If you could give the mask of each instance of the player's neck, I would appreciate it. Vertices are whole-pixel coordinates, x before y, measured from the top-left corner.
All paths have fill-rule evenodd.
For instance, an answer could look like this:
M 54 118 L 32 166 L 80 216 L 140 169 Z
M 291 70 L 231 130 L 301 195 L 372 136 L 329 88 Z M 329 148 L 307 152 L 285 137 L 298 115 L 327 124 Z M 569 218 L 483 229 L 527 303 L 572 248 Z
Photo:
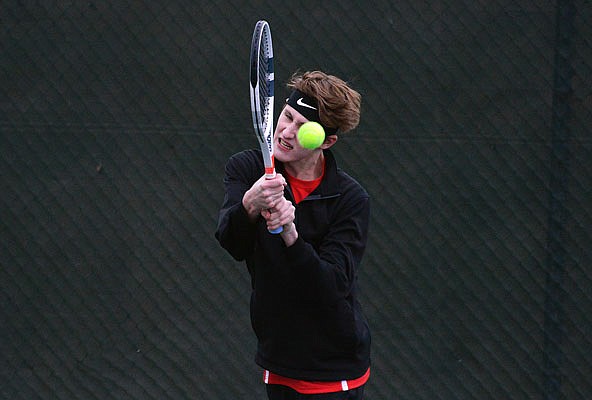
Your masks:
M 311 157 L 306 158 L 296 161 L 285 163 L 284 167 L 289 174 L 293 177 L 301 180 L 308 181 L 319 178 L 323 173 L 324 155 L 321 150 L 318 155 L 311 155 Z

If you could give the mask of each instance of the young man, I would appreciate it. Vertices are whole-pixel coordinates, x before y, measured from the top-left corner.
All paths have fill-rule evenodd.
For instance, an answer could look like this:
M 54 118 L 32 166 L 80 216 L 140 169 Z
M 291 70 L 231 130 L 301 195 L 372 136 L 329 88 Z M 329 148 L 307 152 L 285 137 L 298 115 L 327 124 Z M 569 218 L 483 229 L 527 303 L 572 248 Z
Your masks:
M 225 172 L 225 196 L 220 212 L 216 236 L 221 245 L 237 260 L 245 260 L 252 281 L 251 322 L 258 340 L 256 361 L 263 369 L 269 399 L 362 399 L 364 385 L 370 375 L 370 335 L 368 325 L 358 302 L 358 268 L 366 246 L 369 215 L 369 196 L 362 186 L 338 167 L 330 149 L 337 142 L 338 136 L 355 128 L 359 124 L 361 96 L 339 78 L 318 71 L 294 75 L 288 85 L 292 91 L 278 119 L 274 139 L 277 176 L 267 181 L 263 175 L 264 168 L 260 151 L 248 149 L 229 158 Z M 304 123 L 311 120 L 321 123 L 327 135 L 320 148 L 311 150 L 300 147 L 297 138 L 298 129 Z M 275 235 L 268 231 L 281 226 L 284 231 Z

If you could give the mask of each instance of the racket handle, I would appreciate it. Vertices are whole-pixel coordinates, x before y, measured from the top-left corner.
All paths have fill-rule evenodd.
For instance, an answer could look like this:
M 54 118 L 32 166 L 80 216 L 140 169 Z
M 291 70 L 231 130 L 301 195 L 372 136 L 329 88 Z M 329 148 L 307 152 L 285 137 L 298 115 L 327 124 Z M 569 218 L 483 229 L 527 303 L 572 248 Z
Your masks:
M 277 228 L 272 230 L 268 230 L 270 233 L 275 234 L 279 234 L 283 231 L 283 227 L 281 226 Z
M 265 170 L 265 175 L 266 179 L 273 179 L 276 175 L 275 168 L 273 167 L 266 167 Z M 278 234 L 282 232 L 283 231 L 283 227 L 281 226 L 277 228 L 272 230 L 267 230 L 271 233 L 274 234 Z

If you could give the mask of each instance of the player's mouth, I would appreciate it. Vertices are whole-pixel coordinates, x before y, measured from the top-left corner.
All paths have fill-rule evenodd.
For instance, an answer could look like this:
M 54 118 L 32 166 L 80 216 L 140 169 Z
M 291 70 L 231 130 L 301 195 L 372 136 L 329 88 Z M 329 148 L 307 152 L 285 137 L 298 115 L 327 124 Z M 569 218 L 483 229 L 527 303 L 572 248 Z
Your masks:
M 284 150 L 288 151 L 293 149 L 293 146 L 288 143 L 282 139 L 280 138 L 278 138 L 278 146 Z

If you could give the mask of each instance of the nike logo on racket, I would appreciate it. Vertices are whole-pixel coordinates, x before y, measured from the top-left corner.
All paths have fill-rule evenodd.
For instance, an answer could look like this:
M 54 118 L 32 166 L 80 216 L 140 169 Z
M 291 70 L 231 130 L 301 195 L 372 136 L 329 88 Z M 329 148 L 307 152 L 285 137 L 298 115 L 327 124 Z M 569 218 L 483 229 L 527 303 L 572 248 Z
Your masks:
M 296 103 L 300 106 L 308 108 L 315 110 L 317 110 L 316 108 L 308 104 L 304 103 L 303 99 L 302 97 L 298 99 Z

